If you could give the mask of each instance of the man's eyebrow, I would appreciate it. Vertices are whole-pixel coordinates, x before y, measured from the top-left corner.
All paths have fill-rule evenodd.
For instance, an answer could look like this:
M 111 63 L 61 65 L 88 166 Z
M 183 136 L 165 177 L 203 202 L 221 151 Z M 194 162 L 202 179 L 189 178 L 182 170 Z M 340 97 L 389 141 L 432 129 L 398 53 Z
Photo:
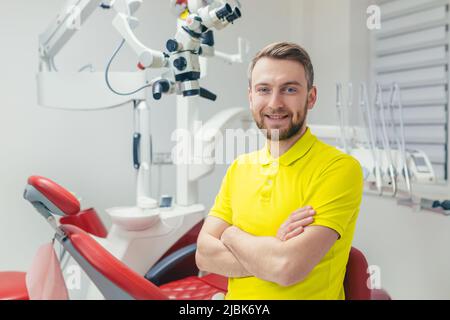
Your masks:
M 282 86 L 291 85 L 295 85 L 303 87 L 303 84 L 299 83 L 301 82 L 295 81 L 289 81 L 287 82 L 282 84 Z
M 286 82 L 280 85 L 283 86 L 292 85 L 296 85 L 301 87 L 305 86 L 304 85 L 297 81 L 290 81 Z M 261 82 L 262 83 L 257 83 L 254 85 L 255 87 L 258 86 L 262 86 L 262 85 L 266 86 L 270 86 L 270 84 L 269 83 Z
M 256 86 L 254 87 L 264 85 L 265 86 L 269 86 L 270 84 L 269 83 L 261 82 L 262 83 L 257 83 L 253 86 Z

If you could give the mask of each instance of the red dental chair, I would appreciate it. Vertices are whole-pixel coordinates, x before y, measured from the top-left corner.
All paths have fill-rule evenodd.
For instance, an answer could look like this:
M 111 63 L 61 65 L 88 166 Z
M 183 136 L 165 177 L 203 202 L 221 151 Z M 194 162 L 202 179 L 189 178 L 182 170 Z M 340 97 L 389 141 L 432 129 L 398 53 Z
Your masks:
M 200 278 L 194 276 L 186 278 L 176 286 L 170 285 L 158 287 L 142 276 L 136 273 L 114 257 L 93 239 L 90 234 L 106 238 L 107 232 L 94 209 L 80 211 L 80 205 L 77 199 L 68 191 L 52 181 L 43 177 L 33 176 L 28 179 L 28 184 L 23 195 L 52 226 L 62 231 L 62 235 L 56 234 L 55 237 L 68 252 L 76 260 L 107 299 L 206 299 L 211 299 L 213 295 L 222 291 L 219 287 L 226 286 L 226 279 L 214 275 L 210 275 Z M 192 274 L 197 273 L 193 254 L 196 250 L 192 246 L 201 227 L 200 223 L 173 245 L 157 264 L 155 269 L 151 269 L 147 278 L 162 282 L 168 282 L 167 272 L 190 264 L 195 266 L 186 269 Z M 0 299 L 11 300 L 25 300 L 29 298 L 25 280 L 26 272 L 0 272 Z M 52 220 L 55 216 L 61 216 L 59 228 Z M 189 242 L 190 246 L 182 247 Z
M 64 235 L 56 235 L 56 238 L 88 275 L 102 293 L 106 299 L 150 299 L 209 300 L 219 293 L 225 294 L 227 287 L 227 278 L 212 273 L 204 277 L 190 276 L 174 281 L 168 282 L 159 276 L 162 270 L 170 270 L 184 263 L 193 264 L 196 246 L 192 244 L 174 251 L 159 261 L 150 271 L 145 278 L 133 271 L 107 251 L 85 231 L 75 225 L 63 224 L 59 228 L 63 231 Z M 78 200 L 66 190 L 50 180 L 40 177 L 30 177 L 24 196 L 46 218 L 54 214 L 69 218 L 81 212 Z M 347 300 L 386 300 L 391 298 L 384 290 L 372 290 L 367 287 L 368 276 L 367 272 L 368 264 L 363 254 L 353 247 L 350 253 L 344 285 Z M 15 300 L 27 300 L 28 296 L 24 272 L 0 272 L 0 299 Z M 89 224 L 83 224 L 79 226 L 101 234 L 106 231 L 97 224 L 89 228 Z M 72 223 L 76 224 L 80 218 L 72 218 Z

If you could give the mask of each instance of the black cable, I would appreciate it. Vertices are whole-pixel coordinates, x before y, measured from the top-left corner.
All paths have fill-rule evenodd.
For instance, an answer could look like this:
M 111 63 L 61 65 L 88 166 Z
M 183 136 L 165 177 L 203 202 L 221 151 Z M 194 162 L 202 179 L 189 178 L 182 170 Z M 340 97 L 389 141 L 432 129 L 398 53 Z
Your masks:
M 118 53 L 125 43 L 125 39 L 123 39 L 120 44 L 119 46 L 114 53 L 108 63 L 105 72 L 105 80 L 108 87 L 112 92 L 118 95 L 125 96 L 132 95 L 148 87 L 152 86 L 152 84 L 148 84 L 142 87 L 131 92 L 125 93 L 119 92 L 114 89 L 111 85 L 109 79 L 109 70 L 112 63 Z

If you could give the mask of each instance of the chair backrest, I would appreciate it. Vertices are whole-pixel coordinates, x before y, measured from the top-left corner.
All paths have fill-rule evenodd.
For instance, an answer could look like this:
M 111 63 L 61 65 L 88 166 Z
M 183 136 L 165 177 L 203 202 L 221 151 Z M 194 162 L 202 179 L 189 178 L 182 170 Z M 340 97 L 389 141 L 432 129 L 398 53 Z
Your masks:
M 61 228 L 64 232 L 66 237 L 58 239 L 75 260 L 76 260 L 107 299 L 126 299 L 149 300 L 164 300 L 169 298 L 162 292 L 162 290 L 121 262 L 104 248 L 86 232 L 75 226 L 71 225 L 62 225 Z
M 352 247 L 350 252 L 348 261 L 346 269 L 346 273 L 344 281 L 344 287 L 346 298 L 346 300 L 371 300 L 371 290 L 368 286 L 368 263 L 365 257 L 361 251 L 353 247 Z

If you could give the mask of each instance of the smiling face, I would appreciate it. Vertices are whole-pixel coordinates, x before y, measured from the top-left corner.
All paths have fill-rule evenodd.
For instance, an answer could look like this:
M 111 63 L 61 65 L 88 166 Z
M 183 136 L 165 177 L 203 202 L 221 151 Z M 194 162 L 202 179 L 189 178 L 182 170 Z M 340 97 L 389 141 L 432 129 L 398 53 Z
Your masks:
M 249 90 L 249 96 L 250 106 L 253 116 L 258 128 L 265 130 L 267 138 L 274 141 L 280 141 L 289 139 L 303 132 L 306 125 L 305 122 L 308 110 L 313 108 L 316 98 L 316 90 L 315 86 L 308 90 L 308 83 L 303 65 L 296 61 L 276 59 L 265 57 L 258 60 L 253 69 L 251 76 L 251 82 Z

